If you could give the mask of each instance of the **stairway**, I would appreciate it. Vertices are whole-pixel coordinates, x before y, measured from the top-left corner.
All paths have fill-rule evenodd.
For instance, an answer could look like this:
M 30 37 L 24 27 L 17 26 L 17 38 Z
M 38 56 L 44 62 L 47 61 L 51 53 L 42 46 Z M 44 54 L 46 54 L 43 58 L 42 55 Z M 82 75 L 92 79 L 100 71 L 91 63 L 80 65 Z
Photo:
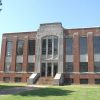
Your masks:
M 39 85 L 53 85 L 54 84 L 54 80 L 53 77 L 41 77 L 37 80 L 36 84 Z

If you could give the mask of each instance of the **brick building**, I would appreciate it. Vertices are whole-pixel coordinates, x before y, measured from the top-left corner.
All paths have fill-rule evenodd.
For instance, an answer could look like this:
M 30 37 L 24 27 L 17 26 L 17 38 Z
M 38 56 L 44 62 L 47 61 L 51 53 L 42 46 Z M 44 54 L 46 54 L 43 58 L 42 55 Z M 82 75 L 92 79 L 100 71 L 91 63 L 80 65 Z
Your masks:
M 88 28 L 67 29 L 63 28 L 61 23 L 48 23 L 46 24 L 40 24 L 40 26 L 38 30 L 33 32 L 29 32 L 11 33 L 7 33 L 3 34 L 2 41 L 1 56 L 0 77 L 0 81 L 9 82 L 28 82 L 28 84 L 42 84 L 44 81 L 44 84 L 51 84 L 51 83 L 56 85 L 69 84 L 100 84 L 100 27 Z

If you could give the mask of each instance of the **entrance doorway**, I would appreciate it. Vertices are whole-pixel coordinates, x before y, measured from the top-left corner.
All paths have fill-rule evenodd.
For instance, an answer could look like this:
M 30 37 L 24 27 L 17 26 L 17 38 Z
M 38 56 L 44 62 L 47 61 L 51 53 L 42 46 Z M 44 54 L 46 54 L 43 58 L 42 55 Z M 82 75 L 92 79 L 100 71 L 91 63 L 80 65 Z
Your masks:
M 54 77 L 58 71 L 58 63 L 53 63 L 50 62 L 46 63 L 42 63 L 41 66 L 42 64 L 41 69 L 41 76 L 45 77 L 49 76 Z

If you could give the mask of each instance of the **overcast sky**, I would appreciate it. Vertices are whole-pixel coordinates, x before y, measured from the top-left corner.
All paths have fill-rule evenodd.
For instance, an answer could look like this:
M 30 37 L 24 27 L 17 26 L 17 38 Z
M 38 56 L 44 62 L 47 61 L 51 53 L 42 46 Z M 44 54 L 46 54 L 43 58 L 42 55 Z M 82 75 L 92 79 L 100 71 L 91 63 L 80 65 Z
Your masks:
M 1 38 L 3 33 L 12 32 L 29 31 L 33 31 L 38 29 L 39 28 L 39 24 L 44 23 L 61 22 L 63 26 L 63 27 L 68 28 L 86 27 L 93 27 L 100 26 L 100 0 L 2 0 L 3 5 L 0 8 L 4 9 L 0 12 L 0 48 L 1 46 Z

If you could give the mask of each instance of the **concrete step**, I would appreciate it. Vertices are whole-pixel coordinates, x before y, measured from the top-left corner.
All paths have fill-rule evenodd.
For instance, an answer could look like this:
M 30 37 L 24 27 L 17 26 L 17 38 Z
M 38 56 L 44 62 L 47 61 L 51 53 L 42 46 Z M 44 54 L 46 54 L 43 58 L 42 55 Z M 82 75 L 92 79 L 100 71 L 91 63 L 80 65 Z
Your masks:
M 39 85 L 53 85 L 54 80 L 53 77 L 41 77 L 37 80 L 36 84 Z

